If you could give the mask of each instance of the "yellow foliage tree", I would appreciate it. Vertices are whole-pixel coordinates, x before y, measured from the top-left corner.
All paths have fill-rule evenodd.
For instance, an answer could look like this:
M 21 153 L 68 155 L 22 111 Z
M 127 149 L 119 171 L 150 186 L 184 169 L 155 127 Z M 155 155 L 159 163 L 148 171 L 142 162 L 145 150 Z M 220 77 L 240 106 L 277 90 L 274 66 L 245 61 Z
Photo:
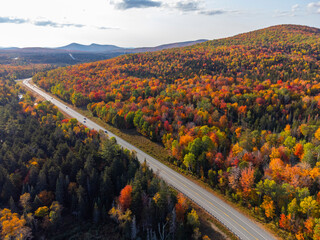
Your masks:
M 270 155 L 269 154 L 270 159 L 280 158 L 280 153 L 278 149 L 274 148 L 272 148 L 272 151 Z
M 233 147 L 232 150 L 233 156 L 237 156 L 239 154 L 243 151 L 243 148 L 238 145 L 240 144 L 236 143 Z
M 315 135 L 316 139 L 320 141 L 320 127 L 316 130 Z
M 272 219 L 275 215 L 275 209 L 273 200 L 268 196 L 266 194 L 264 197 L 263 203 L 261 204 L 261 208 L 264 209 L 266 217 Z
M 275 159 L 271 159 L 269 166 L 269 167 L 272 171 L 272 178 L 275 179 L 281 178 L 281 176 L 283 172 L 285 166 L 283 162 L 280 158 L 273 158 Z
M 49 208 L 46 206 L 42 207 L 39 207 L 35 212 L 35 216 L 38 217 L 42 217 L 42 218 L 48 215 L 49 213 Z
M 12 213 L 11 210 L 5 208 L 5 209 L 1 210 L 0 213 L 1 234 L 2 239 L 23 239 L 32 238 L 32 232 L 30 228 L 26 226 L 26 220 L 22 217 L 18 217 L 20 216 L 16 213 Z

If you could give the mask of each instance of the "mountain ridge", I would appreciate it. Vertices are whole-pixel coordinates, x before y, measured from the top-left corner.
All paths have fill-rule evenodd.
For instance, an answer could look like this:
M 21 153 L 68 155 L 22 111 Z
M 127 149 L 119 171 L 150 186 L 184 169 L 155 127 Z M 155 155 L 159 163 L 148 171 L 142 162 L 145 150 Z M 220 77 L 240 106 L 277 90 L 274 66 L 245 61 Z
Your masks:
M 276 25 L 264 28 L 243 33 L 235 35 L 230 37 L 212 40 L 202 44 L 205 46 L 224 46 L 235 45 L 258 46 L 264 45 L 269 46 L 270 44 L 282 42 L 286 44 L 298 43 L 306 43 L 310 44 L 319 42 L 320 36 L 320 29 L 303 25 L 285 24 L 281 25 Z
M 95 52 L 101 52 L 114 51 L 122 49 L 123 48 L 113 45 L 104 45 L 93 43 L 89 45 L 85 45 L 77 43 L 72 43 L 65 46 L 59 47 L 53 49 L 58 49 L 70 51 L 70 50 L 75 51 Z
M 30 52 L 34 51 L 47 52 L 52 52 L 56 51 L 61 52 L 75 52 L 98 53 L 114 53 L 118 52 L 122 53 L 135 53 L 146 52 L 151 51 L 149 52 L 173 48 L 180 47 L 190 46 L 195 44 L 202 43 L 209 40 L 203 39 L 198 39 L 200 40 L 191 41 L 177 42 L 159 45 L 152 47 L 127 48 L 112 45 L 105 45 L 93 43 L 89 45 L 86 45 L 78 43 L 73 43 L 63 46 L 54 48 L 42 47 L 27 47 L 21 48 L 15 47 L 1 48 L 0 46 L 0 51 L 21 52 Z

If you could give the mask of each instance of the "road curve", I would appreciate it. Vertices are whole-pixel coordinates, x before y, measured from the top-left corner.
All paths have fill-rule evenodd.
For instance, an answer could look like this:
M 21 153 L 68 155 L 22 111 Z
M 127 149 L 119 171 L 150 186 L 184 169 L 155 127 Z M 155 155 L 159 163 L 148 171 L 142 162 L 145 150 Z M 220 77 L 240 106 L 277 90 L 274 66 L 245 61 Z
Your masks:
M 276 238 L 249 219 L 244 215 L 217 197 L 200 186 L 163 164 L 144 152 L 119 137 L 108 131 L 108 136 L 116 138 L 118 144 L 125 148 L 136 151 L 139 162 L 146 160 L 149 167 L 170 185 L 188 197 L 210 214 L 220 221 L 223 224 L 232 232 L 241 239 L 246 240 L 272 240 Z M 52 97 L 36 86 L 31 84 L 30 83 L 31 78 L 22 80 L 22 82 L 25 86 L 31 89 L 49 101 L 50 101 L 60 109 L 88 127 L 98 131 L 101 130 L 106 132 L 107 130 L 70 108 L 60 101 Z

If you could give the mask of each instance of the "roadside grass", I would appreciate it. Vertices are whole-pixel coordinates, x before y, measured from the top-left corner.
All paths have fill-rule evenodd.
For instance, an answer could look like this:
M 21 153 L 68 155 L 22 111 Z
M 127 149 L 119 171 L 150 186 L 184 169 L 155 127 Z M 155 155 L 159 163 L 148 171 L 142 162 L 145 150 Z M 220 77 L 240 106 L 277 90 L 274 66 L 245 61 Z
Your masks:
M 288 234 L 280 229 L 272 223 L 267 223 L 258 217 L 254 211 L 245 207 L 239 203 L 234 202 L 234 200 L 218 191 L 219 190 L 214 189 L 207 183 L 195 176 L 173 164 L 167 161 L 170 156 L 169 152 L 161 145 L 150 140 L 139 133 L 135 130 L 123 130 L 116 128 L 97 117 L 93 116 L 92 112 L 84 108 L 79 108 L 74 106 L 59 99 L 63 103 L 74 109 L 91 120 L 100 125 L 121 138 L 140 149 L 169 167 L 180 173 L 184 176 L 195 183 L 199 185 L 233 207 L 238 210 L 250 219 L 254 220 L 256 222 L 263 228 L 267 231 L 271 233 L 275 237 L 279 239 L 291 239 Z M 205 216 L 206 213 L 208 217 L 207 220 L 214 224 L 220 230 L 230 239 L 237 239 L 237 237 L 232 233 L 221 223 L 212 216 L 208 214 L 201 208 L 199 208 L 200 215 Z M 49 92 L 45 92 L 53 97 L 57 97 Z M 206 221 L 204 218 L 201 219 Z
M 158 143 L 152 141 L 145 137 L 139 133 L 134 129 L 127 130 L 125 129 L 119 129 L 109 124 L 97 117 L 94 117 L 90 111 L 86 109 L 82 108 L 77 108 L 71 105 L 69 106 L 72 107 L 76 109 L 77 111 L 86 116 L 91 120 L 105 128 L 116 135 L 127 141 L 133 145 L 147 153 L 158 160 L 159 160 L 164 163 L 165 163 L 168 157 L 170 156 L 167 150 L 162 146 Z
M 221 240 L 225 239 L 232 240 L 238 240 L 238 237 L 237 237 L 231 232 L 221 223 L 216 219 L 209 214 L 196 204 L 192 202 L 191 201 L 191 205 L 193 209 L 195 209 L 199 217 L 200 223 L 200 231 L 204 237 L 204 235 L 206 235 L 212 240 Z

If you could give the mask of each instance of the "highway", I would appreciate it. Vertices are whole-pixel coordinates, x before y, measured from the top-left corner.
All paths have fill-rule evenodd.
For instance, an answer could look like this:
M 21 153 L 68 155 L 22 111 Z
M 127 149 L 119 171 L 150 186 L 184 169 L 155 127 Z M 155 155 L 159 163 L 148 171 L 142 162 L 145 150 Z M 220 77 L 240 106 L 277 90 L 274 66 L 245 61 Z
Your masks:
M 115 137 L 118 144 L 127 149 L 136 152 L 139 161 L 142 162 L 146 160 L 149 167 L 170 185 L 185 195 L 222 223 L 239 238 L 245 240 L 272 240 L 276 238 L 253 221 L 240 212 L 200 186 L 191 181 L 177 172 L 173 170 L 147 154 L 129 143 L 80 114 L 63 103 L 47 94 L 46 92 L 34 85 L 30 84 L 31 78 L 22 80 L 22 82 L 25 86 L 31 89 L 49 101 L 50 101 L 60 109 L 88 127 L 98 131 L 101 130 L 108 133 L 109 137 Z

